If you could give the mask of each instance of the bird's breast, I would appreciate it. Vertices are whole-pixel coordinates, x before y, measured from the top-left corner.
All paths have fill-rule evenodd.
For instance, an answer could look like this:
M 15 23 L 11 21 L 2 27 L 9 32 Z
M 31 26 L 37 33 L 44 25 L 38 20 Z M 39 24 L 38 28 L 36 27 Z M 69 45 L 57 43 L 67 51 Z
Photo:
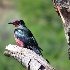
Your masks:
M 18 46 L 22 47 L 23 45 L 24 47 L 24 44 L 20 39 L 16 38 L 15 34 L 14 36 L 15 40 Z

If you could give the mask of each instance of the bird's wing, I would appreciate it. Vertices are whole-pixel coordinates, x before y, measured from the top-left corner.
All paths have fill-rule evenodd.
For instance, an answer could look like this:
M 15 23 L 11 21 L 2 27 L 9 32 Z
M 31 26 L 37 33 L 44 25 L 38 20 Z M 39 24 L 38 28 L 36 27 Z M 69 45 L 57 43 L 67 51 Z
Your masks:
M 23 41 L 26 45 L 31 46 L 35 46 L 35 48 L 42 50 L 38 45 L 37 41 L 36 40 L 31 32 L 31 31 L 26 32 L 22 30 L 18 29 L 20 30 L 15 30 L 15 35 L 19 40 Z

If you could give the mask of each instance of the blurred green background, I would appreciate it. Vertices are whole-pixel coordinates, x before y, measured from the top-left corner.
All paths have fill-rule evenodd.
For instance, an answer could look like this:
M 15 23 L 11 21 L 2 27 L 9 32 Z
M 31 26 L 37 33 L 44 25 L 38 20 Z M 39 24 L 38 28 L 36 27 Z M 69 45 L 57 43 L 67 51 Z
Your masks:
M 64 31 L 61 19 L 60 18 L 57 14 L 54 8 L 53 3 L 51 0 L 34 0 L 36 1 L 30 0 L 14 0 L 16 1 L 12 0 L 0 0 L 0 70 L 26 70 L 25 68 L 23 69 L 23 68 L 17 61 L 10 57 L 10 58 L 7 57 L 3 55 L 3 53 L 5 50 L 5 46 L 9 44 L 16 44 L 16 43 L 13 36 L 14 33 L 13 32 L 15 28 L 13 25 L 8 25 L 8 21 L 9 22 L 19 19 L 23 19 L 25 22 L 27 27 L 31 30 L 37 41 L 39 45 L 43 50 L 42 53 L 44 58 L 49 60 L 51 65 L 55 68 L 57 69 L 55 70 L 69 70 L 70 66 L 70 61 L 68 59 L 67 49 L 68 47 L 66 40 Z

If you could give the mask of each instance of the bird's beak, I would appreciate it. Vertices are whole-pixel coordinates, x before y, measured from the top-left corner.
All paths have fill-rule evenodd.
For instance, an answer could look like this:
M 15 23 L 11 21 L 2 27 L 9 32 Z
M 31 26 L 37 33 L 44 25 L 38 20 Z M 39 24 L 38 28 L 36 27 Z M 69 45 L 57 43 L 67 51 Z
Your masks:
M 14 24 L 10 22 L 10 23 L 7 24 Z

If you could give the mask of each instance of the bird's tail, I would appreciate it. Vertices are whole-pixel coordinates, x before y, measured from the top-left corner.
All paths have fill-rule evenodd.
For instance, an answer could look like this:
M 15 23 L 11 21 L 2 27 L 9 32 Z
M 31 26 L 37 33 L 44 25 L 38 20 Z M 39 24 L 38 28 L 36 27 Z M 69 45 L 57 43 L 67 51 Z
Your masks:
M 41 48 L 37 47 L 36 49 L 35 45 L 32 50 L 33 50 L 36 54 L 41 55 L 43 56 L 41 52 L 41 49 L 43 51 Z

